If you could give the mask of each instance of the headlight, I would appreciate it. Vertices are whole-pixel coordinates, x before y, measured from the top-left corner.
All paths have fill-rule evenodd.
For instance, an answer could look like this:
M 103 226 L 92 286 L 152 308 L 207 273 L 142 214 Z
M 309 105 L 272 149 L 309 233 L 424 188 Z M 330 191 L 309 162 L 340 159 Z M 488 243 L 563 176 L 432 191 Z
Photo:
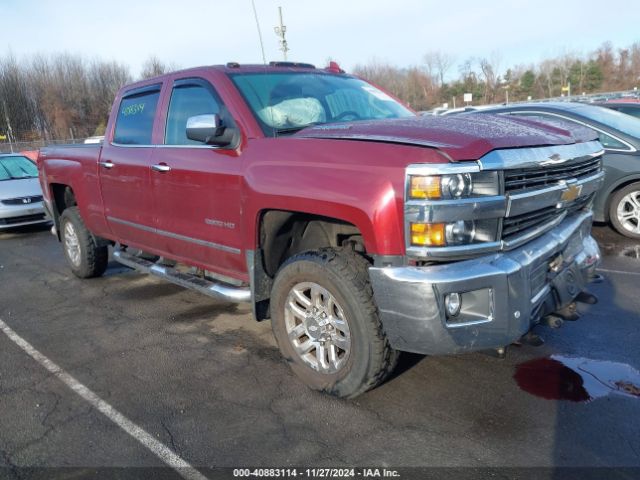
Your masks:
M 445 237 L 447 245 L 458 245 L 468 243 L 473 243 L 475 235 L 475 222 L 472 220 L 459 220 L 446 225 L 445 232 Z
M 458 173 L 443 175 L 410 175 L 408 198 L 418 200 L 420 199 L 431 200 L 467 198 L 478 196 L 486 196 L 497 195 L 499 190 L 498 177 L 497 172 L 493 171 L 487 172 L 463 173 Z
M 497 171 L 483 171 L 477 162 L 452 162 L 438 165 L 415 164 L 407 166 L 404 214 L 407 255 L 420 258 L 449 258 L 498 249 L 500 245 L 501 218 L 505 215 L 507 206 L 506 197 L 501 192 L 501 174 Z
M 484 219 L 482 220 L 459 220 L 451 222 L 441 223 L 433 223 L 413 222 L 410 224 L 411 246 L 418 247 L 435 247 L 458 246 L 492 242 L 497 241 L 498 219 Z

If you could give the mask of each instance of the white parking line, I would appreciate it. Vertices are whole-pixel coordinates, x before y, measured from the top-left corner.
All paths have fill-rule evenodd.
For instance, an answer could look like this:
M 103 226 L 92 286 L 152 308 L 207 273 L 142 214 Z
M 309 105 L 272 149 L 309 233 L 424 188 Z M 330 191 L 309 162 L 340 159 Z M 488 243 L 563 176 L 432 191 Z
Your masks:
M 68 387 L 98 410 L 178 473 L 182 477 L 188 480 L 207 480 L 205 476 L 178 455 L 139 426 L 128 419 L 113 407 L 88 388 L 82 384 L 56 364 L 37 350 L 0 319 L 0 330 L 12 341 L 37 362 L 60 380 Z
M 599 272 L 611 273 L 618 274 L 622 274 L 640 276 L 640 272 L 633 272 L 617 270 L 604 269 L 598 268 L 599 269 L 595 269 Z

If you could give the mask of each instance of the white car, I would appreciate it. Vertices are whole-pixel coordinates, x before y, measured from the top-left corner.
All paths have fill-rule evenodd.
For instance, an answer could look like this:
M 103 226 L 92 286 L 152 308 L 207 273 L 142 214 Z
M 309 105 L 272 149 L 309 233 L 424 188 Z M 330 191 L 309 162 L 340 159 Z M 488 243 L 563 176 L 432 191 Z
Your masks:
M 49 222 L 44 209 L 42 191 L 38 179 L 38 173 L 36 165 L 25 156 L 17 154 L 0 154 L 0 231 L 6 229 L 22 226 Z

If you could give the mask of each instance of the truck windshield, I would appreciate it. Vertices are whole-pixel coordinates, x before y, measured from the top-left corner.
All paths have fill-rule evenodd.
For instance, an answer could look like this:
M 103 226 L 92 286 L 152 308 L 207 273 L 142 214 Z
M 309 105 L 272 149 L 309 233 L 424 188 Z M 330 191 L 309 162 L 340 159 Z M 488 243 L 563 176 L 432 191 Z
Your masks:
M 411 111 L 388 95 L 370 84 L 350 76 L 316 72 L 259 72 L 231 74 L 232 80 L 239 90 L 268 136 L 295 132 L 311 125 L 350 121 L 397 118 L 415 116 Z
M 8 156 L 6 157 L 0 157 L 0 181 L 7 180 L 34 178 L 38 176 L 37 166 L 27 158 L 23 156 Z

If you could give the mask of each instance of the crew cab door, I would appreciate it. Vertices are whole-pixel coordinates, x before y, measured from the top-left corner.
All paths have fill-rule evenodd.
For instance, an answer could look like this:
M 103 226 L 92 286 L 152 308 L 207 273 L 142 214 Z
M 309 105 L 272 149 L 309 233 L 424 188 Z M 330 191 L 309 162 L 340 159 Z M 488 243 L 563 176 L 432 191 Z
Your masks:
M 119 102 L 114 133 L 109 143 L 103 147 L 98 169 L 102 196 L 105 207 L 106 220 L 113 234 L 123 243 L 143 248 L 157 248 L 157 237 L 154 231 L 154 217 L 150 179 L 150 168 L 152 160 L 152 135 L 156 111 L 160 96 L 161 84 L 133 90 L 125 93 Z
M 226 123 L 233 122 L 218 95 L 209 82 L 199 77 L 174 80 L 167 109 L 164 143 L 154 150 L 151 171 L 151 179 L 157 231 L 161 237 L 162 249 L 171 258 L 181 259 L 222 275 L 238 278 L 246 271 L 241 244 L 240 220 L 241 208 L 241 163 L 235 150 L 206 145 L 186 137 L 186 125 L 188 117 L 218 113 Z

